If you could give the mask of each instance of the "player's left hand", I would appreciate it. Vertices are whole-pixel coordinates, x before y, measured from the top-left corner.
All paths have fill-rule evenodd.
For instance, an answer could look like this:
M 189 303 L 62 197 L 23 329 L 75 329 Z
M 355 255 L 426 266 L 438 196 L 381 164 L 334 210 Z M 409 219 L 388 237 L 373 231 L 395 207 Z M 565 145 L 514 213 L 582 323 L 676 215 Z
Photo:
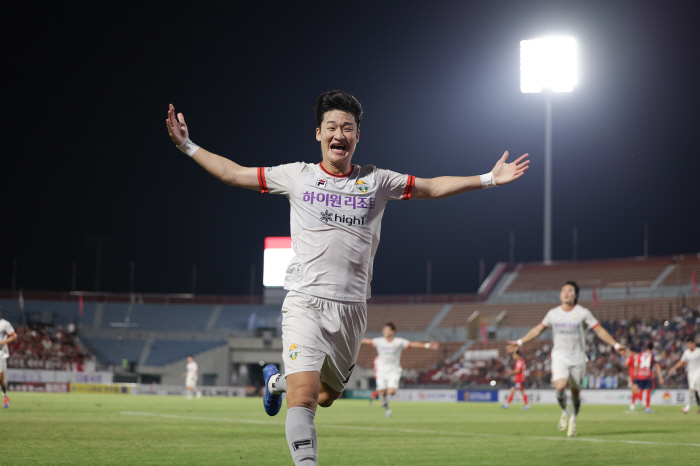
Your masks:
M 517 341 L 508 341 L 508 345 L 506 347 L 506 351 L 510 354 L 515 353 L 520 347 L 520 345 L 518 345 Z
M 630 352 L 627 350 L 626 346 L 622 345 L 616 350 L 620 355 L 628 357 Z
M 512 163 L 505 163 L 509 155 L 508 151 L 505 151 L 501 159 L 497 162 L 492 171 L 497 186 L 498 185 L 503 185 L 509 183 L 522 176 L 527 169 L 530 161 L 525 159 L 530 155 L 528 154 L 524 154 Z
M 439 349 L 439 343 L 434 341 L 432 341 L 428 344 L 430 345 L 430 349 L 435 350 Z
M 660 376 L 658 379 L 660 385 L 664 385 L 665 381 L 666 380 L 662 377 L 664 376 Z
M 168 113 L 168 118 L 165 120 L 169 135 L 174 143 L 179 146 L 189 137 L 189 132 L 182 113 L 177 114 L 177 118 L 176 118 L 174 106 L 170 103 Z

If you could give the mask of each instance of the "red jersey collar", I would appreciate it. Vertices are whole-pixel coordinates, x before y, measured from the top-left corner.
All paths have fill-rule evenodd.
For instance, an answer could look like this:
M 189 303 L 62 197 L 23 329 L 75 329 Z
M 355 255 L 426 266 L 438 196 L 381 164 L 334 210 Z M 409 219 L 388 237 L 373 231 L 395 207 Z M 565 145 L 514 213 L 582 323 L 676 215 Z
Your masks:
M 323 167 L 322 162 L 319 162 L 319 167 L 327 174 L 336 178 L 342 178 L 350 176 L 353 173 L 354 169 L 354 165 L 351 165 L 351 169 L 348 173 L 339 175 L 338 174 L 334 174 L 326 170 L 324 166 Z

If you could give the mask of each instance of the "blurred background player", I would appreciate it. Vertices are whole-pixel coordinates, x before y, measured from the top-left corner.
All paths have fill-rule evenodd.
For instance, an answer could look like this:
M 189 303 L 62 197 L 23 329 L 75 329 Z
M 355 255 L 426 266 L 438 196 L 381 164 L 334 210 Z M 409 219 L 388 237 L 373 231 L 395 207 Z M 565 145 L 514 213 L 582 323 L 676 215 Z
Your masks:
M 9 357 L 9 353 L 8 344 L 16 341 L 17 337 L 14 329 L 8 321 L 0 318 L 0 386 L 3 392 L 3 405 L 6 410 L 9 406 L 9 399 L 7 395 L 7 386 L 5 378 L 7 367 L 7 360 Z M 0 316 L 1 314 L 1 307 L 0 305 Z
M 188 355 L 187 360 L 186 371 L 181 376 L 186 377 L 185 382 L 187 393 L 187 399 L 192 399 L 192 395 L 196 392 L 196 398 L 201 398 L 201 392 L 196 389 L 196 387 L 198 376 L 198 366 L 194 359 L 192 355 Z
M 373 346 L 377 350 L 378 356 L 378 362 L 376 372 L 376 389 L 382 397 L 382 405 L 385 409 L 385 417 L 390 417 L 392 413 L 389 404 L 389 396 L 393 396 L 396 392 L 399 386 L 402 370 L 400 363 L 400 357 L 403 350 L 410 347 L 437 350 L 440 345 L 436 342 L 427 343 L 423 342 L 411 341 L 399 337 L 395 337 L 396 328 L 393 323 L 387 323 L 382 330 L 383 337 L 371 339 L 363 339 L 361 344 L 368 344 Z
M 642 393 L 639 388 L 634 382 L 634 366 L 629 363 L 632 357 L 632 354 L 630 354 L 626 362 L 626 366 L 628 367 L 628 386 L 631 391 L 631 402 L 629 408 L 631 410 L 635 410 L 637 401 L 641 403 L 642 399 Z
M 668 375 L 672 375 L 678 368 L 687 365 L 686 369 L 689 388 L 689 392 L 688 401 L 682 412 L 687 414 L 690 410 L 693 396 L 699 407 L 697 414 L 700 414 L 700 348 L 698 348 L 694 336 L 690 336 L 686 338 L 687 346 L 681 358 L 675 366 L 671 368 Z
M 659 383 L 663 385 L 664 381 L 659 364 L 655 360 L 652 351 L 654 347 L 653 343 L 648 343 L 646 350 L 640 353 L 632 354 L 627 361 L 627 366 L 633 369 L 633 384 L 638 387 L 638 399 L 641 400 L 642 392 L 645 396 L 645 413 L 653 413 L 650 407 L 650 401 L 654 377 L 652 369 L 656 372 L 659 379 Z
M 612 346 L 621 353 L 625 350 L 599 323 L 589 310 L 577 304 L 579 288 L 575 282 L 567 281 L 560 288 L 560 306 L 550 310 L 541 323 L 534 327 L 523 337 L 515 341 L 509 341 L 506 348 L 509 353 L 514 353 L 524 344 L 535 339 L 548 328 L 552 329 L 553 348 L 551 352 L 552 362 L 552 382 L 557 393 L 557 399 L 563 410 L 557 427 L 561 431 L 567 430 L 567 437 L 574 437 L 577 433 L 576 418 L 580 408 L 580 392 L 588 358 L 586 354 L 586 331 L 592 329 L 600 339 Z M 568 383 L 571 392 L 573 409 L 569 412 L 565 390 Z
M 527 395 L 524 390 L 525 374 L 525 368 L 526 366 L 525 361 L 521 354 L 519 347 L 512 355 L 515 362 L 514 368 L 505 375 L 513 375 L 513 384 L 511 387 L 509 396 L 506 403 L 501 406 L 504 408 L 509 408 L 514 396 L 516 389 L 521 392 L 524 402 L 523 410 L 529 410 L 530 408 Z

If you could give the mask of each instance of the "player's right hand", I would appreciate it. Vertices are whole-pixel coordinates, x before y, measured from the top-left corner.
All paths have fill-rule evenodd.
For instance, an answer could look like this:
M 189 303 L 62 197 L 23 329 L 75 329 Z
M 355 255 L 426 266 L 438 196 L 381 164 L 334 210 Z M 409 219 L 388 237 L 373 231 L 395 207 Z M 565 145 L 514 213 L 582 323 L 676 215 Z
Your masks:
M 508 341 L 508 345 L 506 347 L 506 351 L 511 354 L 516 352 L 520 347 L 517 342 L 518 341 Z
M 182 113 L 177 114 L 177 118 L 176 119 L 174 106 L 170 103 L 168 113 L 168 118 L 165 120 L 169 135 L 174 143 L 179 146 L 189 137 L 189 132 Z

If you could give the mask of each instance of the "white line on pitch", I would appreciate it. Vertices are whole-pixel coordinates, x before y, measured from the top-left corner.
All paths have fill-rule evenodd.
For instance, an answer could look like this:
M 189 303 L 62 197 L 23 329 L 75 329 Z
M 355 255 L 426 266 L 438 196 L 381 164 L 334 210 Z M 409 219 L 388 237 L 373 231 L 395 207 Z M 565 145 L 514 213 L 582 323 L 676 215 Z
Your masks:
M 395 432 L 422 434 L 431 434 L 461 436 L 470 436 L 492 438 L 522 438 L 542 440 L 569 441 L 575 441 L 630 444 L 680 446 L 700 447 L 700 444 L 692 443 L 680 443 L 658 442 L 634 440 L 620 440 L 600 439 L 580 437 L 556 437 L 534 436 L 526 436 L 499 434 L 459 432 L 427 430 L 386 428 L 379 427 L 318 424 L 318 428 L 328 428 L 372 431 Z M 216 418 L 197 416 L 189 416 L 165 414 L 160 414 L 144 412 L 121 411 L 120 414 L 127 415 L 192 420 L 212 421 L 251 424 L 284 426 L 285 424 L 281 422 L 226 418 Z

